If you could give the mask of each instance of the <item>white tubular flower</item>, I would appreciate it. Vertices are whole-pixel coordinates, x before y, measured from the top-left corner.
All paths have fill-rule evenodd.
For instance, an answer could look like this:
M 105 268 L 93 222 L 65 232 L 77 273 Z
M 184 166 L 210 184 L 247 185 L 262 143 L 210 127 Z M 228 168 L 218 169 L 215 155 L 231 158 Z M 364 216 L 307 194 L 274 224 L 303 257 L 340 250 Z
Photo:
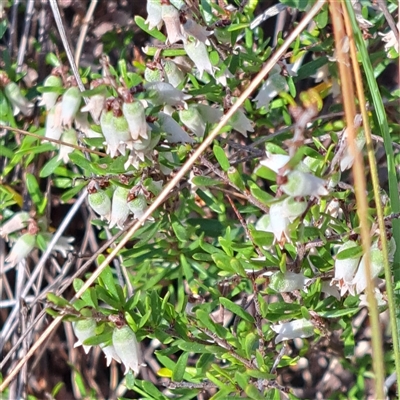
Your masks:
M 395 55 L 391 52 L 394 51 L 398 54 L 399 54 L 399 43 L 393 31 L 391 29 L 389 32 L 385 34 L 380 33 L 378 34 L 382 36 L 382 41 L 386 42 L 385 46 L 385 50 L 389 58 L 394 58 Z M 399 32 L 400 30 L 400 21 L 397 25 L 397 28 Z
M 278 343 L 284 340 L 289 340 L 299 338 L 306 338 L 312 336 L 314 332 L 314 328 L 312 323 L 304 318 L 283 323 L 275 324 L 271 326 L 271 329 L 279 335 L 275 339 L 275 343 Z
M 274 242 L 278 242 L 282 247 L 286 241 L 290 242 L 290 234 L 288 228 L 290 222 L 289 218 L 284 216 L 282 212 L 284 208 L 283 202 L 279 202 L 271 205 L 269 215 L 270 218 L 269 223 L 268 231 L 273 233 L 275 238 Z
M 179 90 L 175 88 L 170 84 L 165 82 L 153 82 L 145 85 L 145 88 L 149 91 L 151 91 L 150 96 L 150 101 L 155 105 L 161 105 L 180 106 L 187 107 L 185 100 L 189 99 L 193 96 L 186 94 Z
M 280 66 L 275 66 L 265 83 L 262 86 L 258 94 L 254 100 L 257 104 L 256 107 L 258 109 L 264 106 L 267 109 L 271 100 L 277 96 L 281 92 L 288 90 L 288 86 L 285 78 L 280 74 L 281 70 Z
M 49 111 L 56 103 L 59 96 L 60 95 L 56 92 L 46 92 L 42 94 L 42 95 L 40 103 L 37 105 L 41 106 L 45 106 L 46 110 Z M 61 88 L 62 86 L 62 78 L 57 75 L 49 75 L 44 82 L 44 87 L 52 87 Z
M 326 182 L 322 179 L 314 176 L 314 175 L 297 170 L 293 170 L 287 174 L 287 183 L 283 184 L 281 187 L 284 192 L 290 196 L 294 197 L 311 196 L 317 197 L 324 196 L 329 194 L 328 190 L 325 187 Z
M 96 322 L 92 319 L 86 319 L 80 320 L 72 323 L 73 330 L 75 335 L 79 340 L 74 344 L 74 348 L 82 346 L 86 354 L 88 354 L 92 346 L 87 345 L 83 345 L 83 342 L 87 339 L 96 336 L 96 331 L 95 333 L 96 326 Z
M 103 111 L 100 119 L 100 123 L 104 137 L 105 137 L 107 145 L 107 153 L 113 158 L 116 156 L 118 151 L 123 155 L 125 154 L 125 150 L 132 140 L 130 132 L 128 123 L 126 119 L 123 115 L 118 116 L 114 115 L 113 111 Z
M 343 259 L 336 259 L 334 264 L 335 272 L 334 277 L 331 282 L 331 285 L 336 284 L 340 291 L 340 295 L 342 296 L 349 290 L 355 273 L 360 261 L 361 256 L 356 257 Z M 357 247 L 357 243 L 350 240 L 341 245 L 337 254 L 339 254 L 344 251 L 352 248 Z
M 28 212 L 22 211 L 16 213 L 2 225 L 0 227 L 0 237 L 5 238 L 7 242 L 8 240 L 8 235 L 12 233 L 20 230 L 26 227 L 30 218 L 30 216 Z
M 103 85 L 103 89 L 101 93 L 99 93 L 95 94 L 90 97 L 88 102 L 85 106 L 81 108 L 80 112 L 87 112 L 91 113 L 92 116 L 95 122 L 95 123 L 99 123 L 99 119 L 102 112 L 105 104 L 107 91 L 106 90 Z M 94 89 L 98 86 L 98 82 L 95 81 L 90 83 L 90 89 Z
M 53 108 L 51 108 L 47 115 L 45 125 L 45 137 L 52 139 L 59 140 L 61 136 L 62 132 L 62 129 L 60 121 L 61 117 L 61 103 L 57 103 Z
M 185 79 L 185 75 L 183 71 L 181 71 L 175 62 L 171 60 L 162 60 L 162 64 L 167 78 L 168 83 L 169 83 L 175 88 L 181 84 L 184 80 Z
M 75 117 L 74 123 L 77 130 L 79 130 L 83 132 L 86 138 L 100 138 L 102 137 L 101 133 L 97 132 L 90 128 L 90 125 L 88 119 L 88 114 L 86 113 L 78 112 Z
M 124 102 L 122 106 L 122 112 L 127 121 L 132 139 L 136 140 L 141 137 L 148 140 L 148 126 L 146 120 L 145 109 L 143 105 L 140 101 L 133 101 L 132 103 Z
M 343 138 L 345 141 L 345 148 L 341 157 L 340 162 L 340 171 L 344 171 L 351 168 L 354 162 L 354 156 L 349 149 L 348 140 L 347 127 L 343 133 Z M 357 135 L 355 142 L 357 151 L 361 151 L 365 144 L 365 135 L 363 130 L 360 130 Z M 354 127 L 357 128 L 361 126 L 362 121 L 361 114 L 357 114 L 354 120 Z
M 61 141 L 71 144 L 76 145 L 78 144 L 77 136 L 77 132 L 72 128 L 68 128 L 70 129 L 67 129 L 63 132 L 61 137 Z M 69 154 L 75 150 L 73 147 L 68 146 L 64 145 L 60 145 L 58 160 L 63 160 L 64 164 L 68 163 L 69 159 Z
M 26 116 L 30 116 L 32 114 L 32 110 L 34 106 L 34 104 L 28 101 L 25 96 L 23 96 L 19 87 L 15 82 L 9 82 L 4 88 L 4 92 L 7 98 L 10 102 L 13 108 L 14 116 L 21 112 Z
M 308 203 L 304 201 L 297 201 L 293 198 L 291 197 L 287 197 L 282 203 L 282 215 L 287 218 L 292 222 L 306 211 Z
M 173 143 L 193 143 L 193 140 L 172 117 L 162 112 L 158 113 L 158 121 L 160 125 L 162 131 L 166 133 L 168 142 Z
M 361 29 L 367 29 L 373 26 L 373 24 L 362 16 L 362 10 L 360 2 L 357 0 L 351 0 L 351 3 L 354 9 L 355 14 L 357 22 L 358 22 Z
M 205 44 L 199 41 L 192 37 L 188 37 L 184 42 L 184 48 L 189 58 L 193 61 L 197 68 L 202 79 L 204 71 L 205 71 L 211 75 L 214 76 L 213 68 L 209 58 L 208 50 Z
M 8 256 L 5 260 L 5 269 L 7 270 L 15 266 L 28 256 L 31 251 L 32 251 L 36 244 L 36 236 L 29 233 L 25 233 L 17 239 L 12 248 Z
M 137 341 L 135 334 L 129 326 L 126 325 L 121 328 L 114 328 L 112 338 L 112 342 L 116 353 L 124 365 L 125 369 L 125 376 L 129 371 L 130 369 L 137 373 L 138 373 L 141 365 L 141 352 L 140 347 Z
M 204 135 L 206 127 L 206 123 L 195 105 L 190 105 L 187 110 L 179 110 L 179 116 L 182 123 L 194 133 L 197 137 L 202 138 Z
M 378 288 L 375 288 L 374 290 L 374 294 L 377 302 L 377 306 L 379 307 L 383 307 L 387 305 L 387 303 L 383 295 Z M 364 294 L 363 294 L 359 296 L 360 303 L 359 301 L 359 307 L 367 307 L 370 305 L 369 304 L 367 300 L 367 296 Z
M 269 287 L 270 287 L 277 292 L 281 293 L 284 292 L 291 292 L 295 290 L 305 290 L 305 285 L 310 279 L 305 277 L 304 275 L 300 273 L 298 274 L 290 272 L 283 273 L 279 271 L 271 275 Z
M 172 5 L 162 4 L 161 7 L 161 17 L 164 22 L 166 28 L 167 34 L 167 38 L 170 44 L 173 44 L 179 41 L 184 40 L 184 36 L 182 35 L 179 14 L 178 10 Z
M 372 280 L 373 279 L 377 278 L 380 273 L 382 272 L 384 263 L 384 259 L 382 250 L 378 246 L 377 241 L 371 246 L 370 253 L 370 265 L 371 269 L 370 271 Z M 357 271 L 351 283 L 355 289 L 355 293 L 360 294 L 366 289 L 367 285 L 366 271 L 365 256 L 363 256 L 360 263 Z
M 331 283 L 328 281 L 322 281 L 321 288 L 321 292 L 326 294 L 328 296 L 326 297 L 332 296 L 339 300 L 341 299 L 341 296 L 336 286 L 331 286 Z
M 146 187 L 154 196 L 158 196 L 159 193 L 161 193 L 163 186 L 163 182 L 162 180 L 158 181 L 151 180 L 150 182 Z
M 109 366 L 114 358 L 118 363 L 121 363 L 121 359 L 120 358 L 117 354 L 113 345 L 112 344 L 110 345 L 100 345 L 100 346 L 102 350 L 105 355 L 107 362 L 107 366 Z
M 81 93 L 78 87 L 74 86 L 68 88 L 66 92 L 63 94 L 61 104 L 61 124 L 70 128 L 72 125 L 73 120 L 79 109 L 81 104 L 81 97 L 82 99 Z
M 195 22 L 192 18 L 187 18 L 182 25 L 183 31 L 187 36 L 191 36 L 195 38 L 201 42 L 206 44 L 208 45 L 210 44 L 208 38 L 208 36 L 212 35 L 213 31 L 209 31 L 204 27 Z
M 268 152 L 267 153 L 267 158 L 260 161 L 260 164 L 268 168 L 278 174 L 280 169 L 284 167 L 290 160 L 290 156 L 281 154 L 272 154 Z
M 111 210 L 111 201 L 106 192 L 102 190 L 98 190 L 98 191 L 93 193 L 89 193 L 88 197 L 88 201 L 90 206 L 95 212 L 101 216 L 101 219 L 110 220 Z
M 146 199 L 143 195 L 139 194 L 135 199 L 127 203 L 129 209 L 133 214 L 134 219 L 138 219 L 142 217 L 148 207 Z
M 154 28 L 155 27 L 160 27 L 162 20 L 161 13 L 162 15 L 161 6 L 161 0 L 147 0 L 146 6 L 147 14 L 148 14 L 147 18 L 145 22 L 148 23 L 149 27 L 150 30 Z
M 129 213 L 129 209 L 127 201 L 128 193 L 129 195 L 129 190 L 119 186 L 115 190 L 113 195 L 112 204 L 111 217 L 109 227 L 110 230 L 116 225 L 122 230 L 125 222 L 128 217 Z
M 223 114 L 223 112 L 221 109 L 212 107 L 208 105 L 202 104 L 197 104 L 197 108 L 199 112 L 205 121 L 206 122 L 210 124 L 214 124 L 218 122 L 221 118 Z
M 72 251 L 75 249 L 74 248 L 70 243 L 74 242 L 74 237 L 69 237 L 61 236 L 53 247 L 52 252 L 54 254 L 58 252 L 59 253 L 65 258 L 67 257 L 67 253 Z M 49 244 L 53 238 L 53 234 L 49 232 L 43 232 L 39 235 Z
M 252 126 L 251 122 L 246 116 L 243 110 L 239 109 L 235 113 L 230 119 L 228 123 L 232 126 L 232 128 L 244 135 L 246 138 L 247 136 L 247 132 L 254 132 L 254 128 Z

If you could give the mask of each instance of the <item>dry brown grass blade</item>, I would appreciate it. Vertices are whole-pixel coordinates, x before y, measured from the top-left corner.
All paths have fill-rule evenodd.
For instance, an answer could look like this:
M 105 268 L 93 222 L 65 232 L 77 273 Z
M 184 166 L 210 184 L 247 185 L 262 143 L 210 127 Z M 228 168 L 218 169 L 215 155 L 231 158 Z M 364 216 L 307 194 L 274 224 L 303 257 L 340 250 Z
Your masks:
M 78 291 L 72 300 L 79 298 L 94 282 L 105 268 L 126 244 L 132 236 L 142 225 L 153 212 L 162 204 L 169 193 L 180 181 L 191 168 L 195 162 L 210 145 L 236 111 L 240 108 L 243 103 L 254 91 L 269 72 L 285 53 L 291 44 L 310 22 L 320 10 L 326 1 L 324 0 L 318 0 L 288 37 L 282 45 L 271 57 L 245 91 L 241 95 L 233 106 L 228 111 L 206 139 L 203 142 L 175 176 L 165 187 L 161 193 L 138 221 L 125 235 L 117 246 L 91 276 L 86 282 L 84 286 Z M 62 320 L 62 316 L 58 316 L 54 320 L 46 329 L 38 340 L 32 347 L 23 359 L 21 359 L 14 369 L 4 380 L 0 387 L 0 392 L 4 391 L 19 372 L 22 367 L 42 344 L 50 333 L 55 329 Z
M 379 327 L 379 317 L 377 311 L 376 299 L 374 295 L 371 274 L 370 248 L 371 244 L 370 231 L 370 227 L 368 223 L 368 206 L 366 192 L 365 172 L 363 160 L 361 152 L 357 149 L 356 142 L 356 132 L 354 126 L 354 119 L 356 115 L 356 103 L 355 105 L 356 92 L 353 80 L 353 73 L 351 67 L 351 59 L 346 44 L 347 40 L 351 42 L 354 47 L 354 39 L 350 25 L 344 21 L 343 17 L 347 12 L 345 4 L 334 0 L 330 0 L 330 11 L 332 18 L 335 40 L 335 51 L 341 83 L 343 105 L 348 135 L 348 142 L 350 151 L 354 157 L 353 172 L 357 205 L 357 212 L 359 217 L 362 243 L 364 254 L 366 279 L 368 283 L 367 288 L 367 294 L 370 320 L 372 327 Z M 375 376 L 375 398 L 379 399 L 384 398 L 384 367 L 382 355 L 382 340 L 380 330 L 372 329 L 374 333 L 372 336 L 373 360 Z

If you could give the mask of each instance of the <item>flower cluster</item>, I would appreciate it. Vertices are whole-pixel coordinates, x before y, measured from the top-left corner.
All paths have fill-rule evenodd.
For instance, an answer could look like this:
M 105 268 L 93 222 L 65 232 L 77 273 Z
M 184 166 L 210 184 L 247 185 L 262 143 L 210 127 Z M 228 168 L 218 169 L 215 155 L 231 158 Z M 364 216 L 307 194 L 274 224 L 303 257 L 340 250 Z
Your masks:
M 355 241 L 349 240 L 340 246 L 338 250 L 335 262 L 335 275 L 331 282 L 331 285 L 335 285 L 340 289 L 342 297 L 347 291 L 353 295 L 363 293 L 367 286 L 365 255 L 360 254 L 358 245 Z M 370 249 L 370 269 L 371 278 L 376 280 L 379 275 L 382 271 L 384 262 L 382 249 L 381 251 L 378 240 L 375 240 Z M 389 242 L 389 261 L 393 261 L 393 257 L 396 250 L 396 243 L 392 237 Z M 346 257 L 341 257 L 341 253 L 346 255 Z
M 0 237 L 4 238 L 8 241 L 13 242 L 13 246 L 6 260 L 4 272 L 14 267 L 29 255 L 34 248 L 38 248 L 45 249 L 52 239 L 53 234 L 48 231 L 48 225 L 46 217 L 41 217 L 36 220 L 24 211 L 16 213 L 0 226 Z M 70 244 L 75 238 L 61 236 L 53 248 L 53 253 L 59 253 L 66 259 L 67 253 L 73 250 L 73 246 Z M 18 232 L 22 233 L 18 237 Z
M 260 218 L 256 225 L 256 229 L 273 233 L 276 241 L 282 246 L 287 242 L 290 242 L 290 234 L 289 227 L 292 222 L 306 211 L 307 207 L 307 202 L 303 200 L 305 197 L 310 196 L 318 198 L 328 194 L 326 187 L 326 181 L 317 177 L 312 173 L 305 162 L 301 162 L 293 169 L 288 167 L 291 157 L 284 154 L 272 154 L 267 151 L 267 158 L 259 162 L 262 166 L 266 167 L 277 174 L 277 181 L 280 185 L 280 193 L 288 196 L 280 196 L 271 204 L 269 213 Z
M 162 189 L 162 181 L 155 181 L 151 177 L 133 186 L 129 189 L 125 186 L 119 186 L 113 185 L 110 187 L 109 182 L 101 182 L 100 184 L 93 180 L 88 186 L 88 190 L 89 194 L 88 199 L 90 207 L 103 219 L 108 223 L 110 229 L 116 226 L 122 230 L 125 223 L 131 213 L 134 219 L 139 219 L 145 212 L 151 199 L 158 195 Z
M 125 375 L 131 370 L 137 374 L 142 364 L 141 359 L 142 357 L 140 347 L 137 341 L 136 336 L 132 329 L 127 325 L 123 325 L 122 327 L 116 326 L 112 329 L 111 338 L 110 340 L 100 345 L 101 348 L 107 359 L 107 365 L 108 367 L 113 359 L 119 363 L 122 362 L 125 367 Z M 74 332 L 78 340 L 74 345 L 75 348 L 81 346 L 82 346 L 86 354 L 88 354 L 92 346 L 84 344 L 86 340 L 96 337 L 97 322 L 92 318 L 88 318 L 86 319 L 80 319 L 72 323 Z

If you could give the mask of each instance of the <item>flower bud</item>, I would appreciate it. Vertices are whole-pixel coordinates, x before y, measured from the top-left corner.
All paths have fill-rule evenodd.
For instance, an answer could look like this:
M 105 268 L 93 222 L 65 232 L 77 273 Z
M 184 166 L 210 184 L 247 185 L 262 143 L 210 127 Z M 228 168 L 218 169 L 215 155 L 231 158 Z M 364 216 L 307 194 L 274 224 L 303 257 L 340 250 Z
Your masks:
M 96 213 L 100 215 L 102 219 L 107 219 L 105 220 L 109 221 L 111 212 L 111 201 L 106 192 L 102 190 L 98 190 L 98 191 L 94 193 L 90 193 L 88 196 L 89 205 Z
M 116 225 L 121 229 L 123 229 L 123 226 L 129 214 L 129 209 L 127 199 L 129 193 L 128 189 L 119 186 L 115 189 L 112 200 L 112 204 L 111 217 L 109 227 L 111 229 Z
M 61 106 L 61 124 L 66 126 L 71 127 L 74 118 L 80 107 L 81 101 L 81 93 L 78 87 L 72 86 L 66 90 L 62 97 Z
M 49 111 L 56 103 L 59 96 L 59 93 L 55 92 L 44 92 L 42 95 L 41 102 L 40 100 L 39 106 L 45 106 L 46 110 Z M 61 77 L 54 75 L 49 75 L 44 82 L 44 87 L 50 87 L 61 88 L 62 86 L 62 81 Z
M 112 342 L 116 353 L 121 360 L 125 367 L 125 376 L 129 371 L 131 368 L 135 373 L 139 373 L 141 362 L 141 351 L 138 343 L 135 334 L 129 326 L 126 325 L 121 328 L 114 328 L 112 338 Z
M 83 342 L 87 339 L 96 336 L 96 331 L 95 333 L 96 326 L 96 322 L 92 319 L 83 319 L 72 323 L 73 330 L 75 335 L 79 340 L 74 344 L 74 348 L 78 347 L 82 345 L 85 352 L 87 355 L 92 346 L 87 345 L 83 345 Z
M 6 96 L 10 102 L 13 108 L 14 115 L 16 115 L 20 112 L 27 116 L 31 116 L 34 104 L 28 101 L 25 96 L 23 96 L 19 87 L 15 82 L 10 82 L 4 87 L 4 92 Z

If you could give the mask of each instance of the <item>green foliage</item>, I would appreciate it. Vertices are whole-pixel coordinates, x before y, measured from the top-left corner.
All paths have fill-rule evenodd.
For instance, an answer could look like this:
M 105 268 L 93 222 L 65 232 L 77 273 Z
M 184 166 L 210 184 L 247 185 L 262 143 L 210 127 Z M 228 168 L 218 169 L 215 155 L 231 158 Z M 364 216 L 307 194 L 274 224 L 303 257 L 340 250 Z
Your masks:
M 144 213 L 238 98 L 275 49 L 261 28 L 251 25 L 262 2 L 251 1 L 233 12 L 221 7 L 221 3 L 202 0 L 196 13 L 178 12 L 179 0 L 169 5 L 148 1 L 148 13 L 153 5 L 163 16 L 166 29 L 160 32 L 158 16 L 134 17 L 138 28 L 167 47 L 152 42 L 132 65 L 123 56 L 134 33 L 110 31 L 103 36 L 104 52 L 118 47 L 121 55 L 115 66 L 106 55 L 101 58 L 101 72 L 80 68 L 86 91 L 79 93 L 71 71 L 60 72 L 60 60 L 52 53 L 46 57 L 62 86 L 41 83 L 31 91 L 23 91 L 15 65 L 7 62 L 0 76 L 0 124 L 12 128 L 26 128 L 33 112 L 34 91 L 41 94 L 42 101 L 35 110 L 37 124 L 21 135 L 10 129 L 0 137 L 0 151 L 4 165 L 0 185 L 1 237 L 8 240 L 10 249 L 5 264 L 7 272 L 36 251 L 45 252 L 55 233 L 49 217 L 54 195 L 63 203 L 75 202 L 82 192 L 88 195 L 86 215 L 90 215 L 99 242 L 123 231 L 135 220 L 142 223 L 119 253 L 118 262 L 103 268 L 97 280 L 78 297 L 69 301 L 58 292 L 47 292 L 48 313 L 72 323 L 79 344 L 87 351 L 99 345 L 110 363 L 113 358 L 124 365 L 126 387 L 146 399 L 195 398 L 200 391 L 210 391 L 211 399 L 245 398 L 252 399 L 277 399 L 290 390 L 288 398 L 296 399 L 293 388 L 279 379 L 324 340 L 339 336 L 344 350 L 340 362 L 345 363 L 355 376 L 350 398 L 362 398 L 372 361 L 368 354 L 361 361 L 355 358 L 357 336 L 352 327 L 354 318 L 365 305 L 362 267 L 364 258 L 352 180 L 346 175 L 354 160 L 348 149 L 344 122 L 319 114 L 341 111 L 335 91 L 338 76 L 327 6 L 317 16 L 312 29 L 296 37 L 286 58 L 279 61 L 255 93 L 233 116 L 182 182 L 168 193 L 168 198 L 148 219 L 142 220 Z M 387 150 L 389 184 L 381 188 L 388 222 L 392 213 L 399 211 L 396 159 L 391 140 L 397 140 L 397 112 L 387 113 L 375 78 L 389 67 L 377 34 L 364 41 L 360 32 L 355 32 L 371 101 L 376 110 L 370 117 Z M 168 396 L 162 385 L 136 378 L 142 367 L 141 343 L 157 343 L 153 358 L 157 376 L 169 379 Z M 377 214 L 372 196 L 368 192 L 369 216 L 375 253 L 381 256 L 378 239 Z M 71 364 L 77 389 L 82 397 L 95 398 L 83 374 Z M 74 249 L 70 238 L 61 237 L 52 251 L 62 258 Z M 280 4 L 306 12 L 313 1 L 282 0 Z M 116 352 L 117 334 L 127 333 L 130 347 Z M 72 283 L 75 292 L 80 292 L 91 273 L 81 274 Z M 376 15 L 370 32 L 377 32 L 386 22 Z M 396 102 L 399 92 L 386 88 L 384 97 Z M 95 258 L 97 268 L 105 261 L 105 251 Z M 8 28 L 3 20 L 0 24 L 0 40 Z M 391 372 L 395 361 L 388 357 L 386 369 Z M 62 389 L 62 382 L 53 387 L 53 397 Z M 291 345 L 293 338 L 303 342 L 301 348 Z M 377 299 L 384 295 L 384 288 L 377 289 Z M 374 278 L 383 275 L 377 265 Z M 282 340 L 290 351 L 281 352 Z M 393 252 L 398 267 L 399 250 Z M 399 243 L 396 222 L 393 234 Z M 395 290 L 400 287 L 395 276 Z

